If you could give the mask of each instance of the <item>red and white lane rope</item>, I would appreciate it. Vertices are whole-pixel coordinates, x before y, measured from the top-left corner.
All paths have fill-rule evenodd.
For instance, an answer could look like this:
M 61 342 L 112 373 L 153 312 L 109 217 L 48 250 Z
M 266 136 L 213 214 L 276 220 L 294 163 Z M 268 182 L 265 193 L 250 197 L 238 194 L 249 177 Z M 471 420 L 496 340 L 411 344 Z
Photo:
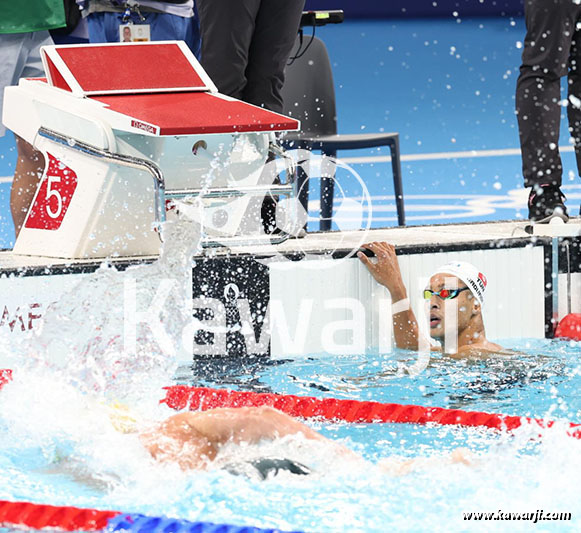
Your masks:
M 220 407 L 271 406 L 291 416 L 305 418 L 319 418 L 329 420 L 338 420 L 355 423 L 401 423 L 453 425 L 472 427 L 484 427 L 510 431 L 526 424 L 536 425 L 540 428 L 552 427 L 556 422 L 526 417 L 435 407 L 328 398 L 322 399 L 311 397 L 265 393 L 245 392 L 206 388 L 182 386 L 166 387 L 166 396 L 162 402 L 175 409 L 205 410 Z M 563 422 L 567 426 L 569 435 L 581 439 L 581 424 Z
M 542 428 L 549 428 L 555 425 L 556 421 L 475 411 L 378 402 L 302 396 L 227 390 L 178 385 L 165 388 L 166 396 L 160 401 L 175 409 L 205 410 L 221 407 L 271 406 L 293 417 L 338 420 L 355 423 L 402 423 L 452 425 L 471 427 L 484 427 L 508 431 L 513 430 L 524 425 L 532 425 Z M 566 422 L 558 422 L 567 428 L 568 435 L 581 439 L 581 424 Z M 11 379 L 11 370 L 0 370 L 0 387 Z

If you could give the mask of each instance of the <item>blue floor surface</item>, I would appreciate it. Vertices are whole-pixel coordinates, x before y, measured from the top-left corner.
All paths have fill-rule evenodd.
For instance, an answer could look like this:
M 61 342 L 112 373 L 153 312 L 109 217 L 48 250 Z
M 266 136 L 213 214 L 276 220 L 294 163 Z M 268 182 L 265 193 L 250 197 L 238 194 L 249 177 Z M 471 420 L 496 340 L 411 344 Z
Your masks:
M 414 224 L 513 219 L 526 217 L 526 193 L 523 189 L 516 118 L 514 112 L 514 94 L 525 30 L 523 20 L 506 17 L 461 20 L 447 19 L 352 21 L 317 29 L 316 35 L 326 42 L 333 65 L 337 97 L 339 133 L 396 131 L 400 133 L 407 223 Z M 392 180 L 389 164 L 385 162 L 386 150 L 362 150 L 355 152 L 345 152 L 338 154 L 361 175 L 372 199 L 374 227 L 396 225 Z M 12 247 L 14 237 L 9 212 L 9 184 L 7 178 L 13 172 L 15 157 L 12 137 L 8 136 L 0 140 L 0 247 Z M 565 147 L 563 184 L 571 214 L 578 215 L 581 185 L 570 144 L 563 107 L 561 146 Z M 347 194 L 357 197 L 361 193 L 346 179 L 344 185 Z M 354 221 L 339 216 L 338 227 L 346 227 Z M 312 184 L 313 198 L 317 199 L 316 184 Z

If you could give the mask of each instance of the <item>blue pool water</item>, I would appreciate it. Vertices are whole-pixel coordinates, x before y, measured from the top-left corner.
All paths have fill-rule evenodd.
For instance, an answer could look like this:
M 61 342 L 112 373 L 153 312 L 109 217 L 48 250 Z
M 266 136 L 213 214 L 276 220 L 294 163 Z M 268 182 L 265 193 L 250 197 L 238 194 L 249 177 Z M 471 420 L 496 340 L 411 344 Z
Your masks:
M 310 357 L 305 360 L 242 365 L 233 371 L 220 372 L 222 365 L 210 362 L 197 364 L 192 371 L 184 367 L 178 374 L 181 382 L 192 385 L 220 386 L 220 382 L 224 380 L 233 387 L 289 394 L 423 405 L 468 410 L 493 412 L 541 418 L 550 415 L 581 423 L 581 375 L 581 343 L 562 340 L 531 339 L 518 341 L 508 340 L 502 344 L 515 350 L 515 355 L 480 361 L 454 360 L 438 354 L 432 356 L 428 368 L 412 379 L 405 370 L 417 360 L 417 355 L 403 350 L 388 354 L 372 354 Z
M 541 531 L 569 531 L 581 527 L 578 482 L 581 475 L 581 441 L 566 435 L 564 424 L 543 432 L 526 425 L 511 434 L 480 428 L 424 426 L 408 424 L 354 424 L 307 421 L 316 429 L 359 454 L 359 459 L 343 455 L 332 444 L 293 437 L 251 446 L 226 446 L 217 459 L 217 467 L 205 472 L 183 472 L 177 465 L 156 463 L 133 434 L 120 433 L 113 426 L 109 415 L 112 402 L 125 403 L 136 418 L 152 424 L 174 413 L 158 401 L 164 396 L 161 386 L 177 383 L 307 395 L 451 407 L 581 422 L 579 343 L 537 340 L 503 343 L 516 352 L 514 356 L 462 362 L 437 356 L 416 378 L 404 371 L 413 366 L 417 356 L 408 352 L 339 357 L 320 354 L 305 359 L 272 362 L 217 360 L 177 366 L 185 358 L 168 350 L 191 321 L 191 308 L 184 305 L 191 290 L 191 255 L 199 239 L 185 221 L 164 226 L 164 247 L 159 261 L 118 272 L 106 266 L 83 278 L 52 306 L 37 334 L 18 340 L 0 336 L 0 356 L 14 368 L 14 379 L 0 390 L 0 499 L 114 510 L 190 520 L 316 532 L 451 531 L 507 531 L 505 522 L 466 522 L 462 514 L 469 512 L 572 512 L 572 522 L 542 522 Z M 171 342 L 168 349 L 161 349 L 147 327 L 137 333 L 135 351 L 128 352 L 118 327 L 124 323 L 124 294 L 127 279 L 141 280 L 135 303 L 151 302 L 161 280 L 173 280 L 175 288 L 160 311 L 161 325 Z M 282 475 L 261 482 L 228 473 L 218 466 L 259 457 L 288 457 L 313 469 L 311 476 Z M 375 465 L 380 459 L 392 457 L 423 458 L 423 465 L 403 476 L 387 474 Z M 452 464 L 448 457 L 458 447 L 470 449 L 472 465 Z M 530 523 L 510 523 L 510 531 L 529 531 Z
M 282 475 L 264 482 L 251 481 L 220 470 L 190 473 L 152 463 L 133 435 L 122 435 L 112 429 L 101 406 L 93 404 L 86 393 L 61 381 L 63 375 L 29 370 L 3 389 L 0 399 L 0 498 L 172 516 L 184 519 L 312 531 L 414 531 L 439 530 L 441 524 L 449 524 L 448 530 L 491 530 L 489 525 L 464 522 L 462 512 L 539 510 L 573 512 L 573 522 L 542 523 L 541 531 L 568 531 L 579 526 L 578 478 L 581 473 L 581 441 L 565 436 L 561 427 L 550 431 L 540 440 L 537 430 L 525 426 L 510 436 L 493 430 L 399 424 L 359 424 L 308 422 L 314 427 L 364 456 L 366 463 L 350 462 L 324 445 L 293 439 L 259 445 L 256 449 L 230 450 L 239 460 L 259 455 L 291 457 L 312 467 L 316 474 L 306 477 Z M 471 362 L 437 359 L 415 379 L 397 370 L 412 360 L 406 352 L 330 358 L 326 356 L 269 364 L 197 366 L 195 371 L 181 366 L 177 374 L 180 383 L 238 388 L 315 396 L 430 405 L 581 421 L 579 345 L 562 341 L 524 341 L 513 347 L 527 352 L 508 359 Z M 434 464 L 403 476 L 385 475 L 373 465 L 380 459 L 389 455 L 438 458 Z M 467 447 L 474 455 L 473 466 L 447 464 L 446 456 L 457 447 Z M 140 409 L 157 419 L 171 412 L 148 397 Z M 72 468 L 60 472 L 58 457 L 72 458 Z M 193 375 L 203 368 L 206 379 Z M 515 530 L 527 530 L 525 521 Z

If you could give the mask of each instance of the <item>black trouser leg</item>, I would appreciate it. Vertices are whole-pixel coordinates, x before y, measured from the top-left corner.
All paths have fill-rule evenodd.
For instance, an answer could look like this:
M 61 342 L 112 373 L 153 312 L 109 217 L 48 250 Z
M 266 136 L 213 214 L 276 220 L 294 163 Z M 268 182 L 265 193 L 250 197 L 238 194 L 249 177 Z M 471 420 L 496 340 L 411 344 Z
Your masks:
M 562 164 L 558 149 L 560 124 L 560 78 L 567 73 L 572 40 L 575 32 L 575 24 L 580 8 L 569 0 L 525 0 L 525 17 L 527 30 L 516 94 L 516 106 L 523 163 L 523 171 L 525 186 L 551 184 L 560 186 L 562 177 Z
M 570 67 L 568 79 L 568 94 L 569 100 L 567 110 L 569 125 L 569 130 L 574 142 L 578 172 L 581 177 L 581 29 L 578 29 L 574 35 L 571 50 L 570 63 Z
M 266 108 L 278 112 L 282 112 L 282 100 L 281 91 L 284 79 L 284 69 L 297 35 L 302 11 L 306 0 L 197 0 L 201 28 L 202 44 L 202 65 L 216 85 L 220 92 Z
M 220 92 L 236 98 L 243 99 L 243 93 L 247 83 L 246 73 L 249 57 L 249 52 L 255 28 L 255 20 L 262 0 L 196 0 L 200 21 L 200 28 L 202 40 L 202 54 L 201 61 L 202 65 Z
M 257 16 L 255 28 L 249 53 L 249 61 L 246 73 L 247 82 L 243 95 L 244 100 L 280 113 L 283 109 L 282 90 L 284 79 L 284 70 L 297 36 L 302 12 L 306 0 L 262 0 Z
M 305 0 L 196 0 L 200 17 L 202 44 L 202 65 L 222 93 L 277 112 L 282 112 L 283 105 L 281 92 L 284 80 L 284 70 L 298 31 L 301 15 Z M 275 228 L 276 197 L 266 197 L 262 205 L 261 216 L 266 231 L 270 233 Z

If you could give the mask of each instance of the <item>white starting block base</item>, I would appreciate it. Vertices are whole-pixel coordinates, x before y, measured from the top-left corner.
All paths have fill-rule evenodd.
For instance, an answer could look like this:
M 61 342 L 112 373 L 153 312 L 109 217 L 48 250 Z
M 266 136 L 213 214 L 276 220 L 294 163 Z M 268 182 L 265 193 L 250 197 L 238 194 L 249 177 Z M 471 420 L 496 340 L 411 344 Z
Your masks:
M 15 251 L 21 255 L 59 257 L 68 259 L 143 256 L 157 254 L 160 248 L 158 227 L 167 217 L 176 214 L 175 199 L 201 198 L 204 206 L 199 218 L 212 245 L 218 237 L 243 237 L 253 233 L 255 214 L 250 212 L 252 198 L 261 192 L 293 196 L 295 187 L 290 183 L 273 185 L 276 175 L 265 171 L 274 132 L 299 129 L 298 121 L 218 93 L 216 88 L 183 42 L 154 42 L 150 43 L 116 43 L 42 47 L 41 53 L 48 79 L 21 79 L 18 86 L 6 88 L 2 119 L 5 125 L 44 154 L 45 170 L 15 245 Z

